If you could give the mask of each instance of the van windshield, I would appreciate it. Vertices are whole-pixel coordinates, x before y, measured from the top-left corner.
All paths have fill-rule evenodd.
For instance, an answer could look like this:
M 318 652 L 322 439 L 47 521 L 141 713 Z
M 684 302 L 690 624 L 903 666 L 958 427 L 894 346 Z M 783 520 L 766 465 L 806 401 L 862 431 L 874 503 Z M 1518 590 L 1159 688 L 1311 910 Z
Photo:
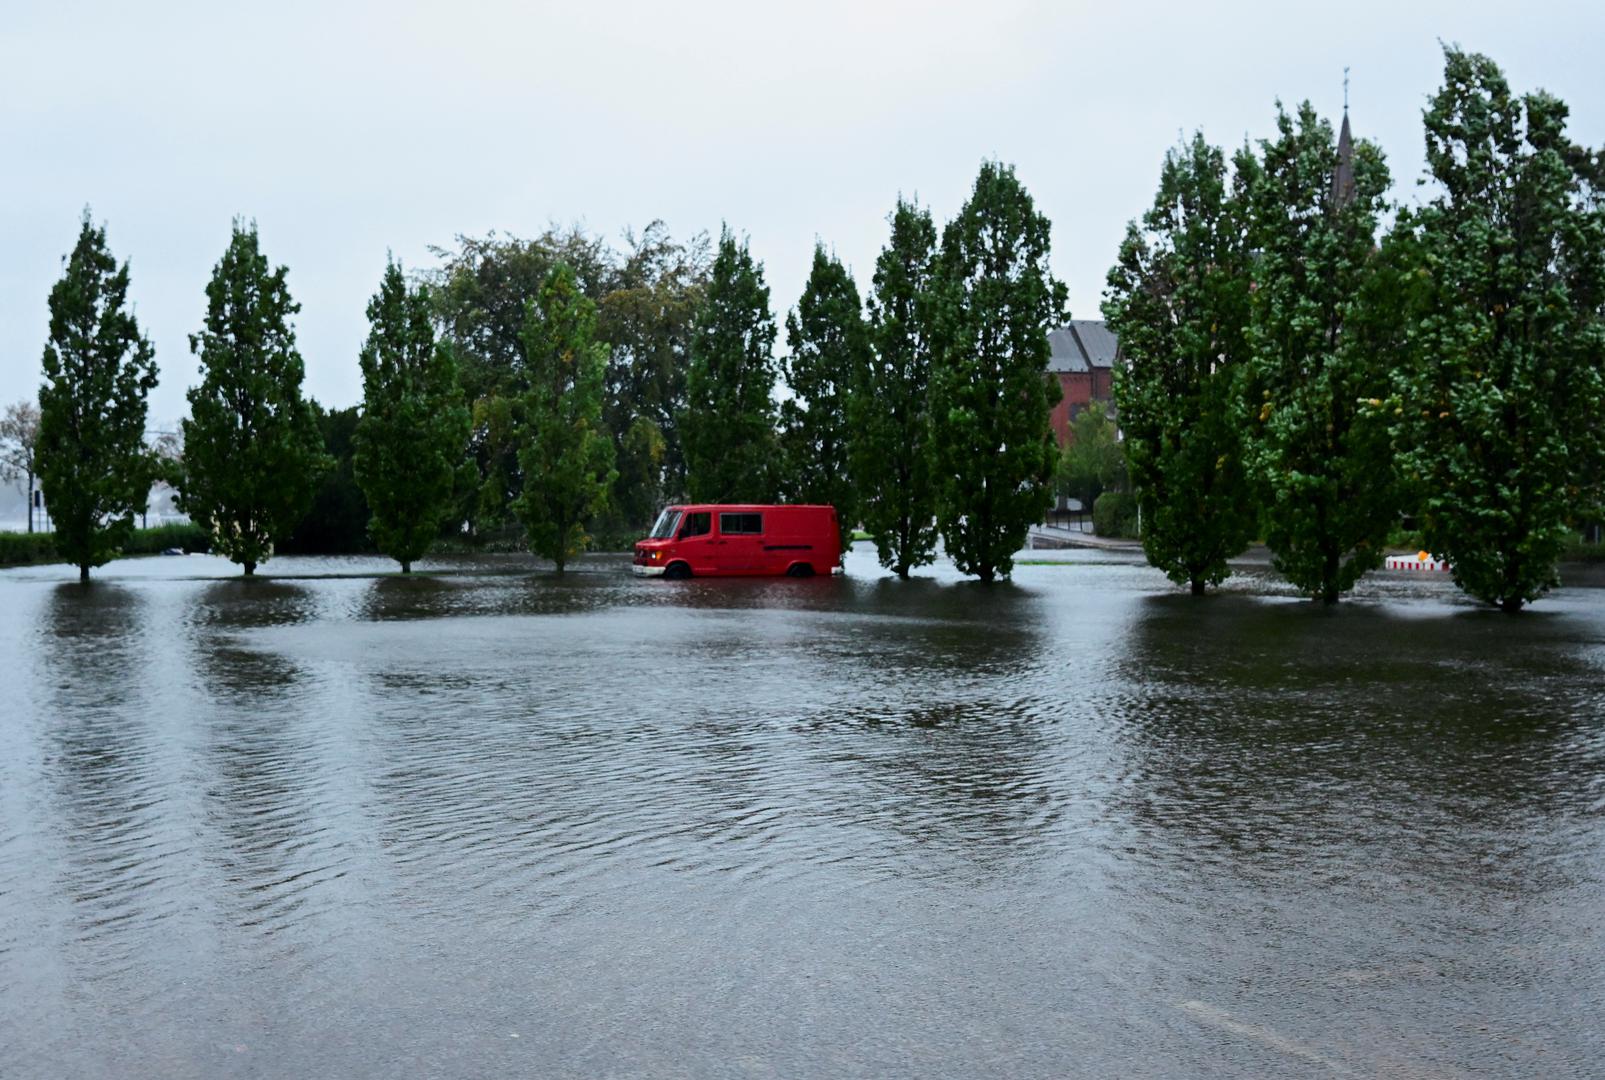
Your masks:
M 674 509 L 664 509 L 658 518 L 649 535 L 649 539 L 664 539 L 672 537 L 681 515 L 681 511 Z

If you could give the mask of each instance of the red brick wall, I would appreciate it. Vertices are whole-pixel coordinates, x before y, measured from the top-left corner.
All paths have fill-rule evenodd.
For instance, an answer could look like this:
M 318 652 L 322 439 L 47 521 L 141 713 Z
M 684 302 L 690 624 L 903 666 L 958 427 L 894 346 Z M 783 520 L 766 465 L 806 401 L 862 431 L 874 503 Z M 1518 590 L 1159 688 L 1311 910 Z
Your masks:
M 1108 370 L 1095 369 L 1091 372 L 1059 372 L 1058 377 L 1062 395 L 1061 401 L 1053 408 L 1050 418 L 1050 422 L 1060 447 L 1066 445 L 1070 438 L 1070 418 L 1072 413 L 1094 400 L 1107 401 L 1110 397 L 1110 374 Z

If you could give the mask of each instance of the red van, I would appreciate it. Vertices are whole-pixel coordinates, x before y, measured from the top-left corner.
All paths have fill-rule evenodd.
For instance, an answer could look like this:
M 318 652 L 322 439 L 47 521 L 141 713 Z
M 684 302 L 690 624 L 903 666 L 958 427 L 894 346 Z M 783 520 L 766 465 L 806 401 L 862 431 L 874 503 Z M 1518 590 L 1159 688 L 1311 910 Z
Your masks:
M 664 508 L 648 537 L 636 543 L 633 570 L 636 575 L 684 578 L 693 576 L 782 575 L 801 577 L 840 572 L 839 530 L 835 508 L 828 505 L 696 504 Z

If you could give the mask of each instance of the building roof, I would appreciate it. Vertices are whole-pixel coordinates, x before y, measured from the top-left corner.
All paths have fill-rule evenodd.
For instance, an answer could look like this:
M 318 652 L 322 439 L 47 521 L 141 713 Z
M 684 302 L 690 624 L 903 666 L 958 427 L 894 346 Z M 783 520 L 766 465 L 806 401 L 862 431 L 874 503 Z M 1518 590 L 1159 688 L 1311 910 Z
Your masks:
M 1102 320 L 1072 320 L 1064 326 L 1050 332 L 1049 341 L 1051 350 L 1048 366 L 1049 372 L 1087 372 L 1093 369 L 1108 369 L 1114 366 L 1119 352 L 1118 339 Z
M 1084 352 L 1068 327 L 1062 327 L 1049 332 L 1050 354 L 1048 370 L 1054 372 L 1085 372 L 1089 370 L 1089 362 Z

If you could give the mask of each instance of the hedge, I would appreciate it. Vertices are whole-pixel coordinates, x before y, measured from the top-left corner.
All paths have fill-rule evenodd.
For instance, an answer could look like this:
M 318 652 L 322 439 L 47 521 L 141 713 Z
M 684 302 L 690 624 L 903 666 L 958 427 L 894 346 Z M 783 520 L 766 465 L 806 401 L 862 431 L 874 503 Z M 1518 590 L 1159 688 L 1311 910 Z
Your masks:
M 135 529 L 122 551 L 123 556 L 152 555 L 174 548 L 189 552 L 204 552 L 210 549 L 208 534 L 199 526 L 191 524 L 169 524 L 146 529 Z M 53 563 L 60 560 L 55 550 L 53 533 L 45 532 L 28 533 L 0 532 L 0 566 Z
M 32 533 L 0 532 L 0 565 L 20 565 L 55 561 L 53 537 L 50 533 Z

